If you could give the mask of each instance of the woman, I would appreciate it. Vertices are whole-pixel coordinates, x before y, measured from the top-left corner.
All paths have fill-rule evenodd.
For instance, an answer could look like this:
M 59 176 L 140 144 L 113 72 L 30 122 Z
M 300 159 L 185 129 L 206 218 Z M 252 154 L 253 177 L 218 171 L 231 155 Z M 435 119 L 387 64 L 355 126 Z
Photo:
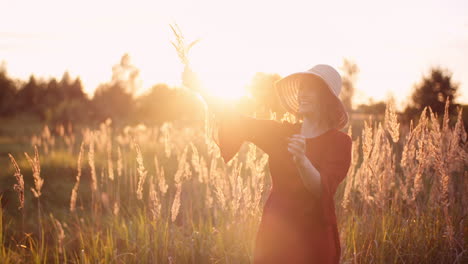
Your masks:
M 302 121 L 294 124 L 285 121 L 263 120 L 240 115 L 230 112 L 216 110 L 218 117 L 218 130 L 215 138 L 225 162 L 229 161 L 238 151 L 244 141 L 251 141 L 269 155 L 269 167 L 272 180 L 272 187 L 265 205 L 255 244 L 254 264 L 269 263 L 338 263 L 341 251 L 333 198 L 338 186 L 346 176 L 351 160 L 351 137 L 339 130 L 345 127 L 348 121 L 348 116 L 343 105 L 338 97 L 341 89 L 341 78 L 338 72 L 329 65 L 320 64 L 307 71 L 290 75 L 275 83 L 275 89 L 282 105 L 288 111 L 296 115 Z

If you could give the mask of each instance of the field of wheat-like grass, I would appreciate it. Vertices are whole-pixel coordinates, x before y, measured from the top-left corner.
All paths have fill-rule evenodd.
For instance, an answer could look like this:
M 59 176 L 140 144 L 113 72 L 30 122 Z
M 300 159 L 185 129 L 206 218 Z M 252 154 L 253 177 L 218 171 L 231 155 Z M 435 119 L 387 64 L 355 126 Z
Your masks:
M 3 193 L 0 215 L 0 263 L 248 263 L 252 260 L 253 244 L 263 205 L 270 187 L 267 155 L 250 143 L 244 144 L 238 154 L 226 165 L 221 158 L 218 147 L 211 138 L 206 136 L 203 125 L 198 128 L 171 123 L 152 128 L 141 126 L 114 129 L 110 120 L 95 129 L 75 129 L 70 126 L 45 127 L 42 133 L 30 137 L 30 145 L 21 153 L 11 153 L 0 168 L 2 188 L 9 190 Z M 419 120 L 408 127 L 400 127 L 393 106 L 389 103 L 383 122 L 366 121 L 360 136 L 353 136 L 353 152 L 352 163 L 345 181 L 340 185 L 335 197 L 342 250 L 341 263 L 468 263 L 467 237 L 468 187 L 468 145 L 460 110 L 458 117 L 450 122 L 448 115 L 439 118 L 428 108 L 423 111 Z

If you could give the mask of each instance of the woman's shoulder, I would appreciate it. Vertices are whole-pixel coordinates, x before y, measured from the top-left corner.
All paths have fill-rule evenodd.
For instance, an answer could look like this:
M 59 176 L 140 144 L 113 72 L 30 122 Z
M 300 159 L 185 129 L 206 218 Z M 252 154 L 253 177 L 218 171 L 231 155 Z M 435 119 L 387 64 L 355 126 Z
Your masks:
M 347 156 L 351 154 L 352 150 L 352 139 L 347 133 L 337 129 L 332 129 L 332 130 L 329 137 L 329 146 L 330 154 L 332 155 L 343 156 L 343 155 Z
M 341 130 L 334 128 L 330 130 L 332 130 L 332 133 L 335 138 L 340 140 L 340 142 L 345 143 L 352 143 L 352 140 L 350 136 L 345 132 Z
M 283 121 L 276 121 L 279 122 L 282 132 L 288 135 L 290 135 L 300 133 L 302 124 L 299 122 L 295 122 L 295 123 L 285 120 L 281 120 Z

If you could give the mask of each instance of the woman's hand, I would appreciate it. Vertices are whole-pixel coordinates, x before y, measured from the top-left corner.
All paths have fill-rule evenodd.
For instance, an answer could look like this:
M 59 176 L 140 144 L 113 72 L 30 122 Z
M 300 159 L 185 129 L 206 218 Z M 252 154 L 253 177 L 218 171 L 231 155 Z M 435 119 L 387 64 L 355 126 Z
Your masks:
M 293 137 L 288 138 L 288 150 L 292 155 L 293 153 L 293 158 L 296 163 L 300 163 L 304 161 L 306 157 L 305 155 L 306 145 L 305 137 L 303 135 L 299 134 L 295 134 L 291 136 Z
M 320 190 L 321 179 L 320 172 L 317 170 L 306 156 L 305 153 L 306 149 L 306 145 L 305 136 L 298 134 L 296 134 L 289 138 L 288 147 L 288 151 L 293 154 L 293 158 L 299 171 L 299 174 L 303 183 L 307 190 L 311 192 L 318 198 L 320 197 L 321 189 Z

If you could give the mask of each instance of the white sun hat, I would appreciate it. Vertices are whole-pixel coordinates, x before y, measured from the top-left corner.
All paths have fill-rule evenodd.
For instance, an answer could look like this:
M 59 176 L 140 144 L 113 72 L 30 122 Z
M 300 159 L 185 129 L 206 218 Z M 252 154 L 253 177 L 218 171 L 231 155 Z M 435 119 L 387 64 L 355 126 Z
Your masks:
M 342 80 L 340 74 L 332 66 L 324 64 L 318 64 L 307 71 L 293 73 L 281 79 L 275 83 L 275 89 L 276 91 L 282 106 L 288 111 L 296 115 L 299 109 L 298 92 L 300 83 L 305 80 L 312 77 L 313 78 L 319 77 L 326 85 L 330 94 L 334 99 L 337 112 L 335 111 L 338 116 L 338 129 L 342 129 L 347 125 L 349 118 L 344 106 L 339 97 L 342 87 Z

